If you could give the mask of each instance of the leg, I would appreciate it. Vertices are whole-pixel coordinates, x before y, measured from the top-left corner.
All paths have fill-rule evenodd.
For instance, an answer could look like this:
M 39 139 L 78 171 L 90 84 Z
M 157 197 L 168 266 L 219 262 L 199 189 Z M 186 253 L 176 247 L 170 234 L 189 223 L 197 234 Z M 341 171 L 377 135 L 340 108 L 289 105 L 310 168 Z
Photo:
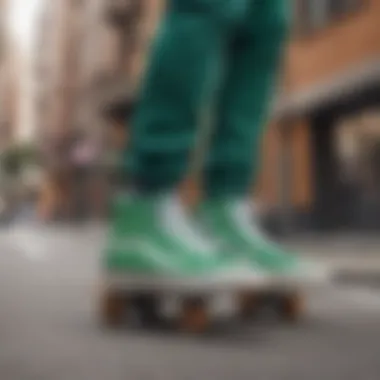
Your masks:
M 133 125 L 131 147 L 131 164 L 137 186 L 155 191 L 172 189 L 182 178 L 187 168 L 188 155 L 193 146 L 200 109 L 209 96 L 218 72 L 224 43 L 236 19 L 240 16 L 242 5 L 248 0 L 170 0 L 167 13 L 155 42 L 137 114 Z
M 268 253 L 268 247 L 263 248 L 262 239 L 258 237 L 257 231 L 252 228 L 251 211 L 242 201 L 248 194 L 251 187 L 251 181 L 255 182 L 259 164 L 261 138 L 271 100 L 273 96 L 288 26 L 289 2 L 285 0 L 260 1 L 250 0 L 250 7 L 245 21 L 241 27 L 240 31 L 230 47 L 231 62 L 227 72 L 225 84 L 221 91 L 216 114 L 216 121 L 209 159 L 206 164 L 204 177 L 206 200 L 200 208 L 217 236 L 225 240 L 228 246 L 233 247 L 232 251 L 250 253 L 253 265 L 260 264 L 265 270 L 288 266 L 289 258 L 276 250 L 276 254 Z
M 310 280 L 321 281 L 326 274 L 314 267 L 306 266 L 295 257 L 273 243 L 261 233 L 258 224 L 252 217 L 253 211 L 245 201 L 248 196 L 252 181 L 256 181 L 260 149 L 261 137 L 273 94 L 287 30 L 289 5 L 287 0 L 258 1 L 252 0 L 249 14 L 240 35 L 232 46 L 230 53 L 232 60 L 221 96 L 217 113 L 217 121 L 209 159 L 205 171 L 205 189 L 207 198 L 201 207 L 201 214 L 218 239 L 223 241 L 231 252 L 241 252 L 251 262 L 253 267 L 262 269 L 273 276 L 277 284 L 279 278 L 288 280 Z
M 241 196 L 247 193 L 252 180 L 255 181 L 259 163 L 261 138 L 271 100 L 273 96 L 283 48 L 287 31 L 289 7 L 287 0 L 257 1 L 251 0 L 250 9 L 247 15 L 246 21 L 240 33 L 230 47 L 230 54 L 232 61 L 227 74 L 226 82 L 221 92 L 216 117 L 216 124 L 215 133 L 211 146 L 210 159 L 206 168 L 205 183 L 208 196 L 236 195 Z

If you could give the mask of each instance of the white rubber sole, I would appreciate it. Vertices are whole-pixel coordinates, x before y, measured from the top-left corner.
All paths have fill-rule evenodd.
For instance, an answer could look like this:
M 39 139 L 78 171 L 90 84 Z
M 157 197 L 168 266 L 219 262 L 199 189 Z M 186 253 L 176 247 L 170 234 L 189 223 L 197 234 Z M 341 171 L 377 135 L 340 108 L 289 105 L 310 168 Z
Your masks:
M 271 285 L 266 277 L 247 275 L 238 276 L 228 275 L 221 275 L 216 278 L 211 277 L 207 278 L 199 277 L 178 277 L 156 276 L 129 274 L 106 273 L 103 280 L 104 285 L 115 290 L 126 291 L 141 291 L 167 293 L 174 294 L 212 294 L 218 292 L 238 292 L 244 290 L 260 291 L 268 288 Z
M 319 268 L 319 267 L 314 270 L 306 270 L 294 275 L 272 276 L 269 277 L 270 288 L 275 289 L 289 289 L 299 288 L 307 290 L 319 289 L 324 287 L 330 284 L 333 278 L 334 274 L 334 270 L 331 268 L 325 268 L 327 267 Z

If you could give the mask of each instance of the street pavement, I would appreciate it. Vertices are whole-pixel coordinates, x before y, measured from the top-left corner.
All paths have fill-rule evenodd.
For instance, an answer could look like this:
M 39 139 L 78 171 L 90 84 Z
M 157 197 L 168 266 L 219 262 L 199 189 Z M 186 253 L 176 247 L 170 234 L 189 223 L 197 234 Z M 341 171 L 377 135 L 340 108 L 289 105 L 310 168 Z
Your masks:
M 335 281 L 320 292 L 309 292 L 306 320 L 294 326 L 271 322 L 257 322 L 246 325 L 231 324 L 208 336 L 196 337 L 162 331 L 148 331 L 125 329 L 116 332 L 103 329 L 98 323 L 96 310 L 100 281 L 99 255 L 104 241 L 104 231 L 101 226 L 61 227 L 21 225 L 0 229 L 0 380 L 212 380 L 358 380 L 378 380 L 380 376 L 380 282 L 350 281 Z M 358 266 L 363 279 L 365 271 L 380 278 L 380 241 L 354 243 L 311 240 L 288 243 L 306 255 L 317 258 L 338 269 L 353 271 Z

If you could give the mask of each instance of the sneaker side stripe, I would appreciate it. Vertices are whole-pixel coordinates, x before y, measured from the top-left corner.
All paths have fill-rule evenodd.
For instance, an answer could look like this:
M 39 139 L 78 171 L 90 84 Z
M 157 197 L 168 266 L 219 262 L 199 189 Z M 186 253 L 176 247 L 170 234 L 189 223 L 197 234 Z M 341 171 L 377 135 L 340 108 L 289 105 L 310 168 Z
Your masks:
M 161 250 L 151 243 L 151 242 L 138 239 L 129 239 L 127 240 L 119 240 L 113 243 L 110 248 L 113 250 L 122 250 L 125 255 L 133 256 L 137 252 L 142 256 L 148 261 L 153 263 L 163 270 L 171 272 L 176 273 L 180 270 L 180 266 L 178 260 L 175 260 L 175 255 L 170 253 L 170 256 L 165 252 Z

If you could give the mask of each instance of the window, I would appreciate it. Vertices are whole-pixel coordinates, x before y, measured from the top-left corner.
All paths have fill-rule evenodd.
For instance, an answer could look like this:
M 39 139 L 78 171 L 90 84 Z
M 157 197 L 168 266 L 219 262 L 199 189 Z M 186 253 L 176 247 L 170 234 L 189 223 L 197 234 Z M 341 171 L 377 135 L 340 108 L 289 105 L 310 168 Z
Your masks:
M 332 0 L 328 1 L 324 1 L 328 4 L 326 5 L 328 16 L 331 20 L 338 18 L 345 15 L 346 14 L 353 12 L 359 9 L 360 6 L 362 5 L 363 1 L 357 0 Z
M 346 15 L 357 11 L 363 4 L 365 0 L 296 0 L 295 7 L 296 30 L 302 34 L 307 34 L 314 31 L 322 29 L 328 25 Z

